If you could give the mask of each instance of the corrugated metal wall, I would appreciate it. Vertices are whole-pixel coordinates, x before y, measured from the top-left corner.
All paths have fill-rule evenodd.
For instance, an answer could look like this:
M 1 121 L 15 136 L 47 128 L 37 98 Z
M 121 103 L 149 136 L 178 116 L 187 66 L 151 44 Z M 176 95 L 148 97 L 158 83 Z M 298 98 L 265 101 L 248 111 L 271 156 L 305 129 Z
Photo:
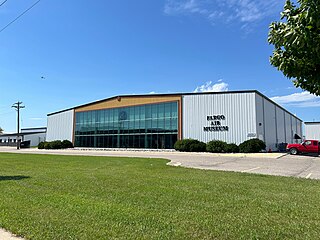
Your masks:
M 293 143 L 293 135 L 291 127 L 291 115 L 286 112 L 285 113 L 285 123 L 286 139 L 286 143 Z
M 298 118 L 297 121 L 297 134 L 302 138 L 303 137 L 302 130 L 302 123 Z
M 67 111 L 48 116 L 47 121 L 47 141 L 60 140 L 67 140 L 72 141 L 73 135 L 74 110 L 71 110 Z
M 25 141 L 31 140 L 29 141 L 31 141 L 30 146 L 38 146 L 39 142 L 42 142 L 46 140 L 46 133 L 39 133 L 37 134 L 25 135 L 23 139 Z
M 222 140 L 231 143 L 239 144 L 244 141 L 251 138 L 256 137 L 256 124 L 255 93 L 220 93 L 216 94 L 212 93 L 211 94 L 191 95 L 184 95 L 182 98 L 182 111 L 183 119 L 182 117 L 183 125 L 182 133 L 184 139 L 189 138 L 197 139 L 201 141 L 206 142 L 216 139 Z M 228 131 L 204 131 L 204 127 L 211 127 L 213 121 L 208 121 L 207 116 L 218 116 L 220 115 L 224 115 L 226 120 L 220 120 L 221 126 L 228 126 Z
M 257 122 L 256 120 L 257 132 L 257 138 L 259 138 L 261 140 L 265 141 L 265 133 L 264 116 L 264 105 L 263 98 L 259 95 L 255 94 L 255 99 L 256 105 L 255 103 L 256 111 L 256 116 Z
M 257 133 L 260 139 L 265 141 L 268 150 L 270 149 L 274 151 L 278 149 L 278 144 L 283 143 L 294 143 L 294 135 L 297 134 L 302 138 L 302 122 L 297 118 L 284 110 L 271 101 L 266 99 L 260 95 L 256 94 L 256 98 L 257 126 Z
M 320 140 L 320 123 L 318 122 L 316 123 L 306 123 L 305 125 L 306 139 L 315 140 Z
M 276 106 L 275 105 L 276 113 L 276 121 L 277 136 L 277 140 L 276 142 L 280 143 L 284 143 L 286 142 L 286 138 L 285 121 L 285 117 L 284 115 L 285 111 L 280 108 Z
M 273 105 L 270 101 L 266 101 L 263 97 L 264 107 L 264 113 L 265 119 L 264 117 L 265 133 L 265 142 L 267 146 L 267 150 L 271 148 L 272 150 L 276 150 L 277 135 L 276 120 L 276 111 L 274 103 Z

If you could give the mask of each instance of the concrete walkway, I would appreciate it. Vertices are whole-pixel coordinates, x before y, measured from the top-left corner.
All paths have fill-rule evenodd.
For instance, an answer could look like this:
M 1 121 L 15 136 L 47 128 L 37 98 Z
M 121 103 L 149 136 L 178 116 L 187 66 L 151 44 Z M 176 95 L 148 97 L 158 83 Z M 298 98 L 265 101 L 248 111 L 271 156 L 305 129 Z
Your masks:
M 271 175 L 297 177 L 315 179 L 320 179 L 320 158 L 312 156 L 294 156 L 281 153 L 236 154 L 224 154 L 202 153 L 189 153 L 170 151 L 128 151 L 124 150 L 114 151 L 110 151 L 94 149 L 46 150 L 28 149 L 15 150 L 15 148 L 5 147 L 0 147 L 0 152 L 24 153 L 35 154 L 77 155 L 94 156 L 134 157 L 153 158 L 162 158 L 170 160 L 169 165 L 200 169 L 230 171 L 248 173 L 253 173 Z
M 17 237 L 3 229 L 0 228 L 0 240 L 23 240 L 23 238 Z

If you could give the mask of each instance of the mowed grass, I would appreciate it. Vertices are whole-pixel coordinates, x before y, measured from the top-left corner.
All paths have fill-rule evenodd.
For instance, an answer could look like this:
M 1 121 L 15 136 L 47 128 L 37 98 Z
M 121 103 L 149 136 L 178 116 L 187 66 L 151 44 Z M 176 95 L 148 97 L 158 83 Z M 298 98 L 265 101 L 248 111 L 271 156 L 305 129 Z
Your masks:
M 320 239 L 320 182 L 313 180 L 213 171 L 208 171 L 166 166 L 167 161 L 162 159 L 122 158 L 102 157 L 12 154 L 0 153 L 0 226 L 28 239 L 180 239 Z

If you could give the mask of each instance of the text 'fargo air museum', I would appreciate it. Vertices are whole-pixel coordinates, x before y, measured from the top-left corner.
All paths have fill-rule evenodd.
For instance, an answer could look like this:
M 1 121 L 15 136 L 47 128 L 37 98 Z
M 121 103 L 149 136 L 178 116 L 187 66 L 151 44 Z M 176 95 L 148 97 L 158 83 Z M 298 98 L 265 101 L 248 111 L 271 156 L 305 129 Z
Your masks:
M 47 141 L 68 139 L 74 143 L 75 147 L 112 148 L 135 148 L 158 149 L 172 149 L 176 140 L 191 138 L 206 142 L 213 140 L 222 140 L 226 142 L 239 144 L 246 140 L 253 138 L 258 138 L 264 141 L 269 149 L 276 150 L 279 143 L 292 143 L 295 135 L 302 136 L 302 120 L 298 118 L 259 92 L 252 89 L 252 91 L 236 91 L 208 93 L 164 94 L 130 95 L 117 96 L 49 114 L 48 113 L 47 131 Z

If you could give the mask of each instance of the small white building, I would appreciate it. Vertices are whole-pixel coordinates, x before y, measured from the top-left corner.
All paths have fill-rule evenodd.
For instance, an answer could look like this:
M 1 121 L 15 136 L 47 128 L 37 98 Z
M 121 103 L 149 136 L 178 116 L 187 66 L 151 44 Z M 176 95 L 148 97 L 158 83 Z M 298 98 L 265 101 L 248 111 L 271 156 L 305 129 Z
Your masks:
M 315 140 L 319 140 L 320 142 L 320 122 L 304 122 L 305 124 L 305 137 L 306 139 Z
M 27 128 L 21 129 L 20 136 L 21 141 L 30 141 L 30 145 L 31 147 L 36 146 L 41 142 L 46 140 L 46 134 L 47 128 L 45 127 L 41 127 L 37 128 Z M 17 137 L 17 133 L 13 133 L 9 134 L 1 134 L 0 137 L 0 146 L 16 146 L 18 135 Z

